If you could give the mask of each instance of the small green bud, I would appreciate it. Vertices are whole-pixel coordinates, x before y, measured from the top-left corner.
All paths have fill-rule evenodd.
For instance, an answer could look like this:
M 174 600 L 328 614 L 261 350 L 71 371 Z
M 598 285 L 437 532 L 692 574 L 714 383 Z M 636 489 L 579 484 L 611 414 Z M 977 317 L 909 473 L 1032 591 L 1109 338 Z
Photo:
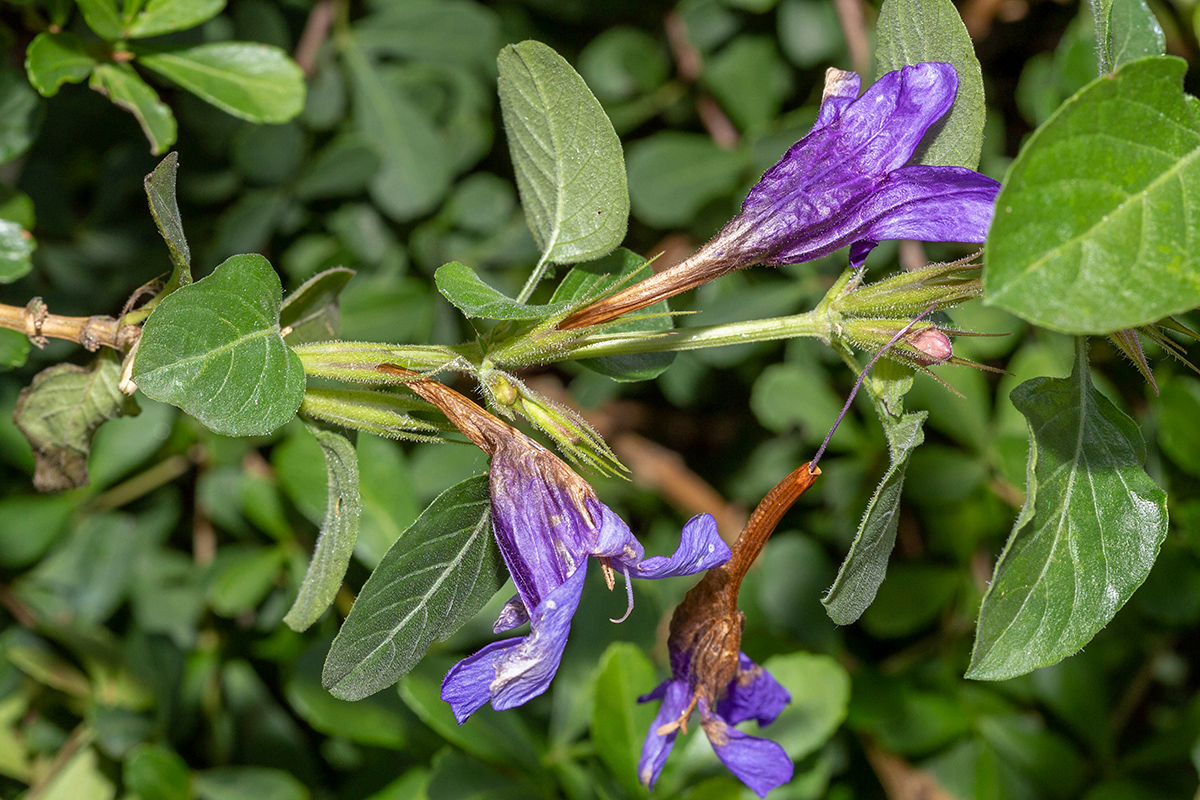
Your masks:
M 967 273 L 977 271 L 977 265 L 954 263 L 935 265 L 917 270 L 903 272 L 890 278 L 870 284 L 848 283 L 841 296 L 833 299 L 830 305 L 833 310 L 844 316 L 853 317 L 880 317 L 913 316 L 932 305 L 947 309 L 982 295 L 982 281 L 977 277 L 968 277 Z

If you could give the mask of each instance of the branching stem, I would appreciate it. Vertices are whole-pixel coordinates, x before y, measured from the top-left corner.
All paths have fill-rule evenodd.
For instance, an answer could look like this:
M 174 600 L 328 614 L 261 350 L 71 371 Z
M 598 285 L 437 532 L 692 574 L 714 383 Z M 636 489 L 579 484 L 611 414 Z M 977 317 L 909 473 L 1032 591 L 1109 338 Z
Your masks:
M 130 325 L 122 326 L 118 320 L 108 316 L 68 317 L 49 313 L 46 304 L 39 298 L 34 298 L 24 308 L 0 304 L 0 327 L 18 331 L 25 334 L 37 347 L 44 347 L 50 338 L 63 339 L 77 342 L 92 352 L 104 347 L 124 351 L 140 337 L 140 328 Z

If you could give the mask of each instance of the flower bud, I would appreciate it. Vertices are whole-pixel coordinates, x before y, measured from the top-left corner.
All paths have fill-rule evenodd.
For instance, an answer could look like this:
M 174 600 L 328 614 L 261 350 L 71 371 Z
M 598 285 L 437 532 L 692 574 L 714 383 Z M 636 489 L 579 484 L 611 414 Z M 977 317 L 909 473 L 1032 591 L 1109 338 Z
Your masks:
M 912 271 L 906 271 L 887 279 L 868 284 L 850 281 L 840 296 L 832 298 L 830 305 L 831 309 L 845 316 L 868 317 L 886 317 L 915 315 L 934 304 L 940 309 L 949 308 L 982 295 L 982 280 L 969 274 L 979 269 L 977 265 L 960 262 L 939 264 Z
M 620 461 L 600 435 L 576 412 L 545 397 L 518 383 L 514 387 L 521 395 L 514 407 L 540 430 L 555 441 L 561 452 L 578 466 L 601 475 L 622 476 L 630 471 Z
M 914 326 L 911 331 L 895 342 L 887 353 L 888 357 L 918 368 L 924 368 L 954 359 L 951 341 L 946 331 L 930 323 L 922 322 Z M 906 319 L 847 319 L 836 326 L 838 336 L 860 349 L 870 352 L 877 352 L 888 344 L 910 321 Z

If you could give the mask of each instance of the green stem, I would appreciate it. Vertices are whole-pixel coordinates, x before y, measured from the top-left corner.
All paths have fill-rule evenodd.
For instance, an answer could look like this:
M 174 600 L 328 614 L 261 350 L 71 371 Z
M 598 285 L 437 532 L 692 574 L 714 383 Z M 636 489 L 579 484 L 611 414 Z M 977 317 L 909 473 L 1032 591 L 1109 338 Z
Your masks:
M 403 379 L 378 371 L 380 364 L 394 364 L 420 373 L 445 368 L 460 360 L 471 361 L 478 348 L 472 344 L 455 347 L 421 346 L 409 346 L 370 342 L 338 342 L 304 343 L 293 348 L 307 375 L 335 380 L 359 383 L 392 384 L 405 383 Z
M 827 342 L 832 334 L 832 322 L 826 309 L 820 307 L 804 314 L 718 325 L 678 329 L 655 336 L 645 336 L 633 338 L 609 338 L 602 335 L 582 339 L 579 344 L 571 346 L 564 358 L 573 359 L 672 351 L 680 351 L 801 337 L 815 337 Z
M 547 248 L 546 252 L 544 252 L 535 267 L 532 273 L 516 299 L 517 303 L 525 303 L 532 295 L 538 284 L 543 277 L 549 264 L 549 258 L 550 248 Z

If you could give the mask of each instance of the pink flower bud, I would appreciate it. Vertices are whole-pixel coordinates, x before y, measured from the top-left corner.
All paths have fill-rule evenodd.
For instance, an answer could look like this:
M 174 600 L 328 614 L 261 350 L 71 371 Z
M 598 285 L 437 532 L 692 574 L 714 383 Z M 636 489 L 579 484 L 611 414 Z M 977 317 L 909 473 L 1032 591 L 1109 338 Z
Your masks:
M 953 354 L 951 341 L 945 333 L 935 328 L 929 328 L 907 337 L 907 341 L 913 348 L 926 356 L 928 360 L 917 358 L 923 361 L 925 366 L 932 364 L 941 363 L 949 359 Z

